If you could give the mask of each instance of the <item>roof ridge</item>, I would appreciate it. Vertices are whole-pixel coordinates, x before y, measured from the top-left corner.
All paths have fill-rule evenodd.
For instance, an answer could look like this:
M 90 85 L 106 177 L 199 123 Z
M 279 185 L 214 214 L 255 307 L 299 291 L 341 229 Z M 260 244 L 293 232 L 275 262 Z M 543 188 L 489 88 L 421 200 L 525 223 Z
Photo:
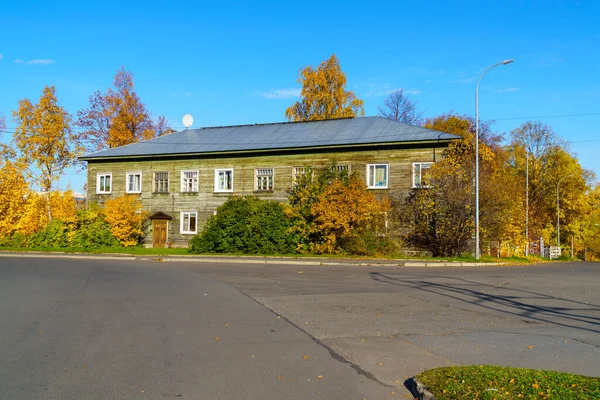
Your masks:
M 325 119 L 320 120 L 298 121 L 288 121 L 274 122 L 247 124 L 230 125 L 216 126 L 203 127 L 192 130 L 203 130 L 225 128 L 247 127 L 252 126 L 264 126 L 277 125 L 296 124 L 317 122 L 325 122 L 341 120 L 359 119 L 368 118 L 381 118 L 378 116 L 364 116 L 360 117 L 344 117 Z

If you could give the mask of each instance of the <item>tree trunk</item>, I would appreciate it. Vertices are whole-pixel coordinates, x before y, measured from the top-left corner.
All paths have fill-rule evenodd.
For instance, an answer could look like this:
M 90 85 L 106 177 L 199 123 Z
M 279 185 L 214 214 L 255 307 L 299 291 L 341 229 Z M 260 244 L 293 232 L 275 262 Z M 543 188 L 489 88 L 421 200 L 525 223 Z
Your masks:
M 45 193 L 47 202 L 47 212 L 49 220 L 49 223 L 53 222 L 52 221 L 51 205 L 50 204 L 49 190 L 48 189 Z

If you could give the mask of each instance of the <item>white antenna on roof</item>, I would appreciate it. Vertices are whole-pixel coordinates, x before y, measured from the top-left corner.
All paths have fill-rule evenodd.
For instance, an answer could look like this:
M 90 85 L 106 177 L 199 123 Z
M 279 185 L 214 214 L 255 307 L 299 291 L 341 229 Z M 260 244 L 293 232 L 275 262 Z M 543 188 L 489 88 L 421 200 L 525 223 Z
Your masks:
M 183 116 L 183 120 L 182 121 L 187 130 L 193 123 L 193 117 L 189 114 L 187 114 Z

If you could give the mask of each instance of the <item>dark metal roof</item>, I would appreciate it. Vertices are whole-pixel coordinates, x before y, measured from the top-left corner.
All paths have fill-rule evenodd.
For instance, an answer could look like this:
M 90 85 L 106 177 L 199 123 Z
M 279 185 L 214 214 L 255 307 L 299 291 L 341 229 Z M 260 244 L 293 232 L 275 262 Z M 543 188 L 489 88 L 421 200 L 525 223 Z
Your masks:
M 217 127 L 184 130 L 157 138 L 86 155 L 80 159 L 89 160 L 109 158 L 218 153 L 227 152 L 244 152 L 323 147 L 335 147 L 356 145 L 400 143 L 428 141 L 446 141 L 459 138 L 458 136 L 442 132 L 396 122 L 382 117 L 360 117 L 304 122 L 291 122 Z

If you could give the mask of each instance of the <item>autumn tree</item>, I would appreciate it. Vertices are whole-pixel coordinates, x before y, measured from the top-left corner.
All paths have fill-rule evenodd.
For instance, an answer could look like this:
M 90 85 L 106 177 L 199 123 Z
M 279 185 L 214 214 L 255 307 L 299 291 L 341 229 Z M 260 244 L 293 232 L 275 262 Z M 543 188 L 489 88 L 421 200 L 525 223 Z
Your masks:
M 474 231 L 474 166 L 475 150 L 474 121 L 470 118 L 449 114 L 426 121 L 425 127 L 459 135 L 462 139 L 453 141 L 445 152 L 444 157 L 431 168 L 428 187 L 413 189 L 405 206 L 401 208 L 403 218 L 409 227 L 406 237 L 410 244 L 430 250 L 435 256 L 453 256 L 469 250 L 469 243 Z M 497 145 L 493 135 L 486 126 L 483 131 L 488 142 L 481 140 L 479 149 L 480 165 L 480 216 L 482 241 L 507 239 L 523 248 L 523 230 L 520 224 L 519 212 L 522 208 L 523 197 L 519 188 L 520 183 L 507 164 L 508 154 Z M 517 227 L 511 224 L 516 221 Z
M 299 71 L 298 82 L 302 85 L 301 100 L 285 110 L 285 116 L 290 121 L 309 121 L 360 116 L 364 116 L 364 102 L 356 97 L 354 93 L 346 90 L 346 74 L 341 70 L 338 58 L 333 54 L 330 58 L 323 62 L 315 69 L 311 66 L 303 68 Z
M 143 238 L 144 223 L 148 216 L 147 212 L 143 211 L 141 203 L 136 196 L 126 194 L 119 197 L 106 200 L 104 212 L 105 219 L 109 224 L 112 235 L 119 241 L 122 246 L 129 247 L 139 245 Z
M 154 124 L 150 114 L 134 89 L 133 74 L 122 67 L 115 75 L 112 87 L 105 94 L 97 90 L 89 99 L 90 107 L 79 111 L 77 125 L 83 129 L 83 134 L 86 144 L 86 151 L 98 151 L 125 145 L 152 138 L 167 130 L 168 126 L 165 117 L 159 117 L 158 124 Z
M 527 121 L 517 128 L 511 131 L 511 142 L 508 148 L 511 154 L 511 162 L 513 167 L 521 177 L 525 180 L 528 166 L 529 196 L 529 217 L 531 234 L 543 236 L 546 243 L 551 243 L 557 236 L 556 227 L 557 208 L 556 199 L 558 190 L 561 198 L 561 218 L 563 219 L 564 239 L 569 235 L 583 236 L 583 227 L 581 223 L 586 213 L 586 193 L 589 187 L 589 183 L 593 178 L 591 173 L 583 169 L 574 155 L 569 152 L 566 144 L 551 127 L 539 121 Z
M 17 225 L 19 220 L 23 214 L 26 206 L 27 196 L 29 189 L 25 178 L 20 170 L 10 160 L 6 160 L 0 168 L 0 238 L 12 235 L 17 229 Z
M 19 154 L 18 164 L 26 167 L 27 174 L 39 187 L 46 197 L 46 209 L 48 220 L 52 221 L 52 208 L 49 196 L 53 189 L 54 183 L 58 180 L 65 169 L 73 164 L 76 156 L 82 151 L 77 136 L 71 129 L 71 115 L 59 105 L 56 97 L 55 88 L 46 86 L 38 103 L 34 104 L 28 99 L 20 100 L 18 109 L 12 113 L 17 125 L 13 140 L 15 147 Z
M 384 105 L 379 107 L 379 116 L 398 122 L 405 123 L 411 125 L 418 125 L 421 121 L 423 113 L 418 111 L 416 107 L 416 102 L 410 99 L 408 95 L 405 95 L 403 89 L 392 91 L 384 101 Z
M 293 233 L 298 234 L 301 239 L 300 252 L 331 253 L 348 252 L 346 253 L 365 255 L 388 254 L 394 250 L 394 244 L 385 234 L 385 219 L 391 205 L 387 198 L 377 199 L 372 191 L 368 190 L 362 178 L 357 174 L 348 174 L 347 170 L 338 168 L 333 164 L 314 169 L 309 169 L 298 181 L 289 198 L 290 206 L 286 211 L 288 218 L 294 222 Z

